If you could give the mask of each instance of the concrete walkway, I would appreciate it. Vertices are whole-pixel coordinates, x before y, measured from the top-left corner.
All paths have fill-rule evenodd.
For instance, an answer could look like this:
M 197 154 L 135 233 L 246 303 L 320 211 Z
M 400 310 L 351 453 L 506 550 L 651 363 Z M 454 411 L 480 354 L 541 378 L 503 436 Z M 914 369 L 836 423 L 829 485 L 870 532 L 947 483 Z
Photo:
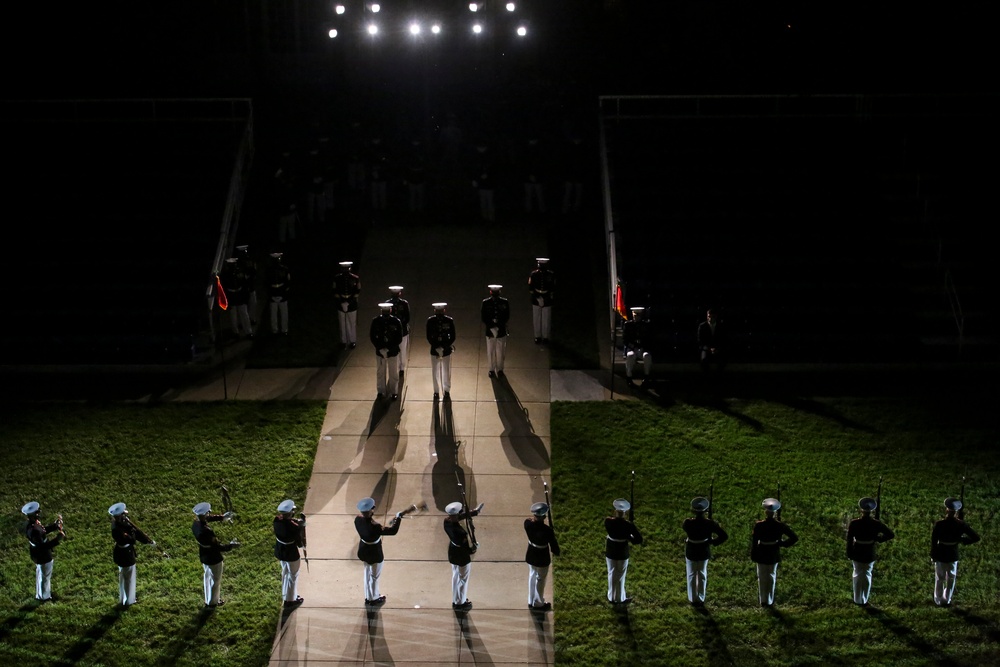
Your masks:
M 544 230 L 514 225 L 470 228 L 375 228 L 369 235 L 363 257 L 353 259 L 362 282 L 357 349 L 344 353 L 340 370 L 329 391 L 328 408 L 304 509 L 309 518 L 309 566 L 302 568 L 299 589 L 306 603 L 281 619 L 270 664 L 437 665 L 480 664 L 548 665 L 554 663 L 552 613 L 536 614 L 527 610 L 526 538 L 522 527 L 531 504 L 544 499 L 542 480 L 550 475 L 549 401 L 550 395 L 549 355 L 545 347 L 534 344 L 526 282 L 536 256 L 546 253 Z M 413 317 L 408 366 L 398 402 L 376 400 L 374 352 L 367 340 L 368 328 L 391 284 L 403 284 Z M 412 504 L 426 503 L 429 509 L 406 517 L 398 535 L 384 538 L 385 561 L 380 590 L 388 599 L 381 609 L 365 609 L 362 564 L 355 556 L 358 538 L 353 526 L 356 502 L 367 495 L 376 498 L 380 523 Z M 459 499 L 458 478 L 464 481 L 470 506 L 484 501 L 484 512 L 475 522 L 480 547 L 473 563 L 469 591 L 474 610 L 457 614 L 451 608 L 451 574 L 443 525 L 445 505 Z M 434 401 L 424 324 L 434 301 L 445 301 L 458 329 L 450 401 Z M 504 379 L 489 378 L 479 309 L 489 283 L 502 283 L 512 311 Z M 545 598 L 552 600 L 551 576 Z

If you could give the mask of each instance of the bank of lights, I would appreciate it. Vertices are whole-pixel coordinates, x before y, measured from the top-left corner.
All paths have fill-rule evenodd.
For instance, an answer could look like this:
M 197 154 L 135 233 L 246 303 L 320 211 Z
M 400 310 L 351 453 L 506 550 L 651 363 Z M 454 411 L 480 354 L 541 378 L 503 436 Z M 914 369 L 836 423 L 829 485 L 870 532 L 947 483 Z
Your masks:
M 443 25 L 439 22 L 427 23 L 422 24 L 414 19 L 401 25 L 398 31 L 407 33 L 412 37 L 416 38 L 429 32 L 436 36 L 443 32 Z M 478 14 L 476 19 L 470 27 L 471 33 L 477 36 L 487 33 L 487 24 L 478 18 L 487 13 L 487 5 L 484 1 L 468 2 L 469 11 Z M 369 1 L 358 3 L 364 13 L 371 15 L 377 14 L 381 15 L 382 5 L 378 2 Z M 331 3 L 332 12 L 341 18 L 355 10 L 349 10 L 351 3 L 342 1 Z M 517 3 L 513 1 L 497 2 L 496 7 L 499 12 L 513 14 L 517 9 Z M 378 25 L 372 22 L 366 22 L 363 29 L 371 37 L 381 34 L 382 30 Z M 513 30 L 517 37 L 524 38 L 527 34 L 527 27 L 523 24 L 518 24 Z M 338 28 L 328 27 L 328 35 L 331 40 L 337 38 L 343 27 Z

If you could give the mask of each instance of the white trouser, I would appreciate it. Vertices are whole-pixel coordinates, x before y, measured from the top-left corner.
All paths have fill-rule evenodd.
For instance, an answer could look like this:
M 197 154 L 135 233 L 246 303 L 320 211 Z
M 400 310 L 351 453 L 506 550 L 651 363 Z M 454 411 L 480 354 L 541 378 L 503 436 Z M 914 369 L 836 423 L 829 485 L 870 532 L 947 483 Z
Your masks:
M 356 327 L 357 311 L 344 312 L 341 308 L 337 312 L 340 331 L 340 342 L 346 345 L 352 343 L 356 343 Z
M 216 605 L 220 602 L 221 580 L 223 569 L 223 562 L 211 565 L 203 564 L 203 592 L 206 605 Z
M 528 604 L 534 606 L 540 606 L 545 604 L 544 594 L 547 578 L 549 571 L 549 566 L 535 566 L 529 564 L 528 591 Z
M 934 602 L 939 605 L 951 603 L 956 583 L 958 561 L 952 562 L 934 562 L 935 573 Z
M 629 559 L 617 560 L 606 558 L 608 577 L 608 598 L 609 602 L 618 603 L 623 601 L 627 598 L 625 590 L 625 585 Z
M 768 564 L 756 563 L 757 573 L 759 601 L 762 606 L 769 606 L 773 605 L 774 601 L 778 564 Z
M 118 567 L 119 575 L 118 579 L 119 587 L 119 604 L 126 606 L 136 603 L 135 589 L 136 591 L 136 572 L 135 565 L 130 566 Z
M 628 351 L 626 355 L 626 373 L 627 377 L 632 377 L 637 360 L 637 356 L 641 357 L 644 374 L 647 376 L 651 375 L 653 361 L 651 354 L 641 349 Z
M 54 561 L 49 561 L 48 563 L 36 565 L 36 593 L 35 598 L 39 600 L 47 600 L 51 598 L 51 577 Z
M 852 577 L 853 591 L 853 601 L 857 604 L 867 604 L 870 594 L 872 582 L 872 576 L 874 563 L 865 563 L 856 561 L 852 561 L 853 565 L 853 573 Z
M 271 331 L 274 333 L 288 333 L 288 300 L 283 300 L 279 297 L 272 297 L 270 305 L 270 315 Z
M 505 353 L 507 342 L 507 336 L 501 337 L 486 337 L 486 347 L 489 370 L 493 372 L 502 372 L 504 368 Z
M 406 364 L 408 357 L 409 334 L 403 336 L 400 346 L 400 352 L 398 356 L 399 364 L 398 369 L 400 373 L 404 372 L 406 369 Z
M 398 394 L 399 377 L 398 372 L 398 356 L 388 357 L 377 356 L 377 364 L 376 368 L 377 382 L 377 392 L 382 395 L 391 394 Z
M 467 599 L 468 586 L 471 569 L 471 563 L 461 566 L 452 564 L 452 590 L 453 604 L 463 604 Z
M 383 562 L 370 564 L 364 563 L 364 581 L 365 599 L 369 601 L 377 600 L 380 596 L 379 587 L 379 581 L 383 565 Z
M 524 182 L 524 192 L 525 196 L 524 203 L 526 213 L 531 213 L 534 201 L 538 203 L 538 210 L 541 214 L 546 212 L 543 184 L 535 182 Z
M 534 335 L 535 338 L 550 339 L 551 323 L 551 306 L 539 306 L 533 304 L 532 308 Z
M 301 560 L 289 561 L 280 560 L 281 569 L 282 591 L 282 598 L 284 602 L 293 602 L 298 598 L 297 583 Z
M 704 602 L 706 596 L 707 574 L 708 560 L 694 561 L 685 558 L 686 562 L 687 588 L 687 595 L 689 602 Z
M 249 335 L 253 333 L 248 307 L 247 305 L 231 306 L 230 313 L 231 324 L 233 332 L 237 335 Z
M 433 382 L 433 389 L 435 394 L 440 394 L 441 391 L 450 392 L 451 380 L 451 355 L 440 357 L 433 355 L 431 357 L 431 366 Z

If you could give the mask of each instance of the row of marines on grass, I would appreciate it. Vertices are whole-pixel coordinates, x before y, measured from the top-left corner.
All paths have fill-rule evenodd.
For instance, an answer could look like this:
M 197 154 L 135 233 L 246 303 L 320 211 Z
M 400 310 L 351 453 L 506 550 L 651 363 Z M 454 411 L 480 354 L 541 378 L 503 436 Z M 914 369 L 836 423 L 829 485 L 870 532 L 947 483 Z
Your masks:
M 960 545 L 977 543 L 981 537 L 962 519 L 963 501 L 950 497 L 944 500 L 945 516 L 933 524 L 930 553 L 935 572 L 933 600 L 938 607 L 951 606 L 956 584 Z M 756 566 L 759 604 L 764 607 L 774 606 L 777 572 L 782 550 L 797 544 L 799 537 L 780 517 L 781 501 L 771 497 L 762 501 L 765 517 L 753 524 L 750 555 Z M 845 552 L 853 565 L 852 584 L 854 604 L 868 606 L 878 545 L 896 537 L 892 529 L 871 514 L 879 507 L 875 498 L 865 497 L 859 500 L 860 516 L 848 523 Z M 696 496 L 690 504 L 695 516 L 685 519 L 681 527 L 686 535 L 685 552 L 688 600 L 694 607 L 704 607 L 711 547 L 723 544 L 730 536 L 710 515 L 711 500 Z M 376 607 L 385 603 L 379 584 L 384 562 L 382 537 L 396 535 L 406 514 L 425 508 L 414 505 L 396 514 L 387 527 L 374 520 L 376 501 L 368 496 L 358 502 L 354 524 L 360 539 L 356 557 L 364 564 L 364 605 Z M 472 558 L 478 548 L 473 520 L 484 508 L 483 502 L 471 510 L 464 501 L 447 504 L 443 528 L 449 540 L 448 557 L 451 568 L 452 608 L 464 612 L 472 607 L 468 594 Z M 608 601 L 616 606 L 632 602 L 625 589 L 631 547 L 644 541 L 632 518 L 630 501 L 621 498 L 613 501 L 613 515 L 604 519 Z M 523 522 L 528 543 L 525 560 L 528 565 L 528 609 L 543 612 L 552 608 L 543 597 L 552 555 L 560 554 L 547 502 L 537 502 L 530 507 L 531 516 Z M 278 505 L 273 524 L 275 539 L 274 554 L 281 566 L 281 594 L 284 607 L 295 607 L 304 601 L 297 591 L 301 549 L 306 547 L 305 515 L 295 515 L 296 503 L 289 498 Z M 192 525 L 203 569 L 203 595 L 207 609 L 226 604 L 220 595 L 224 553 L 240 546 L 236 539 L 223 544 L 209 524 L 232 519 L 232 511 L 213 515 L 209 502 L 201 502 L 192 509 L 196 517 Z M 114 545 L 113 558 L 119 570 L 119 604 L 124 608 L 136 603 L 136 543 L 158 546 L 128 518 L 126 504 L 119 502 L 109 508 Z M 41 524 L 39 502 L 31 501 L 20 509 L 28 520 L 25 529 L 31 559 L 36 565 L 36 600 L 50 600 L 54 549 L 65 536 L 61 515 L 50 525 Z

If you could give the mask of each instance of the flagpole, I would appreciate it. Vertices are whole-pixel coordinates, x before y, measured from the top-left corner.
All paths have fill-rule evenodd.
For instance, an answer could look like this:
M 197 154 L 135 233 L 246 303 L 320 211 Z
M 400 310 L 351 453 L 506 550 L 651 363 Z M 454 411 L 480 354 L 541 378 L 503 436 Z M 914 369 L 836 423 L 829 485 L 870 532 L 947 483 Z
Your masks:
M 216 298 L 213 306 L 213 312 L 215 323 L 215 340 L 217 352 L 219 353 L 222 367 L 222 375 L 224 391 L 224 400 L 228 400 L 228 390 L 227 371 L 224 351 L 225 347 L 222 338 L 222 325 L 220 321 L 221 316 L 220 311 L 228 310 L 228 301 L 221 283 L 220 278 L 217 273 L 215 277 L 216 285 Z

